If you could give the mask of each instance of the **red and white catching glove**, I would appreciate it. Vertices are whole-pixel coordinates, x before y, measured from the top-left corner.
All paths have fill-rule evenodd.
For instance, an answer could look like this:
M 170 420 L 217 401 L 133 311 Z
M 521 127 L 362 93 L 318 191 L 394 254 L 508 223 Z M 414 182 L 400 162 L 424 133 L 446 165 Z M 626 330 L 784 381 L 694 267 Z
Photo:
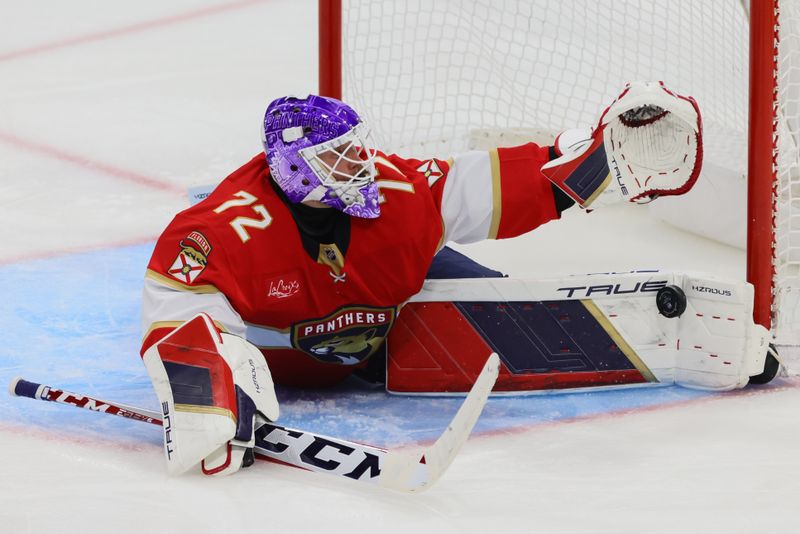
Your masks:
M 254 433 L 259 421 L 275 421 L 280 413 L 272 379 L 264 357 L 258 348 L 240 337 L 220 332 L 208 315 L 200 313 L 147 349 L 142 356 L 151 379 L 162 408 L 165 451 L 169 474 L 180 474 L 200 464 L 205 475 L 233 474 L 241 468 L 246 451 L 254 446 Z
M 699 174 L 702 161 L 702 133 L 700 111 L 694 98 L 678 95 L 667 89 L 662 82 L 636 82 L 627 85 L 622 93 L 603 113 L 594 130 L 568 130 L 556 138 L 556 150 L 561 156 L 545 164 L 541 170 L 554 183 L 584 208 L 595 208 L 620 201 L 646 203 L 660 196 L 679 195 L 688 191 L 694 184 Z

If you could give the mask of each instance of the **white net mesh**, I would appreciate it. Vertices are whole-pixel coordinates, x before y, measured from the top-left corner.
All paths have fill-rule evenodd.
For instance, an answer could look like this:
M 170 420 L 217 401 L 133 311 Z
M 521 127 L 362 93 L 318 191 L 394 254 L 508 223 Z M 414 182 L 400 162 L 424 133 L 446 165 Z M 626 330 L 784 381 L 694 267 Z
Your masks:
M 800 4 L 796 1 L 781 2 L 779 14 L 778 95 L 777 147 L 777 173 L 775 227 L 776 232 L 775 267 L 775 281 L 773 311 L 777 339 L 782 343 L 800 344 L 800 149 L 800 59 Z
M 701 107 L 704 125 L 705 163 L 725 169 L 727 175 L 745 179 L 747 163 L 748 64 L 749 58 L 749 2 L 745 0 L 452 0 L 346 0 L 343 14 L 344 68 L 344 98 L 369 120 L 381 148 L 408 156 L 448 156 L 475 146 L 474 136 L 502 133 L 520 143 L 528 136 L 541 142 L 541 135 L 578 126 L 592 125 L 628 80 L 662 80 L 674 91 L 694 96 Z M 800 106 L 800 76 L 798 0 L 785 0 L 781 5 L 780 109 L 776 230 L 777 237 L 775 307 L 779 338 L 800 344 L 794 325 L 800 325 Z
M 703 109 L 708 128 L 716 132 L 709 137 L 708 148 L 729 160 L 733 156 L 743 170 L 744 139 L 747 105 L 747 14 L 738 0 L 703 2 L 692 0 L 580 0 L 566 3 L 553 0 L 404 0 L 388 1 L 350 0 L 344 12 L 345 98 L 364 114 L 378 133 L 381 146 L 404 155 L 445 155 L 466 149 L 470 132 L 475 129 L 537 128 L 558 131 L 576 126 L 593 124 L 603 109 L 617 96 L 626 80 L 663 80 L 674 90 L 695 96 Z

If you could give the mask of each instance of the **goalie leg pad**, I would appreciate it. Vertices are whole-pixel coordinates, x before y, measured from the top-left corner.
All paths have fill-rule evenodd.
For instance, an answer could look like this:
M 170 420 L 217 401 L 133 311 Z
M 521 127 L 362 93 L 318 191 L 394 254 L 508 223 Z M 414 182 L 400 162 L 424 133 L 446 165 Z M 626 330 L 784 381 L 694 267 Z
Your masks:
M 389 338 L 387 390 L 400 393 L 435 393 L 465 391 L 487 348 L 499 354 L 502 364 L 495 392 L 563 390 L 590 387 L 621 387 L 676 384 L 691 388 L 720 391 L 744 387 L 751 377 L 764 373 L 770 333 L 752 321 L 753 291 L 751 284 L 690 274 L 648 271 L 639 273 L 577 276 L 550 280 L 500 279 L 426 281 L 422 291 L 405 306 Z M 672 285 L 687 297 L 683 314 L 660 311 L 657 294 Z

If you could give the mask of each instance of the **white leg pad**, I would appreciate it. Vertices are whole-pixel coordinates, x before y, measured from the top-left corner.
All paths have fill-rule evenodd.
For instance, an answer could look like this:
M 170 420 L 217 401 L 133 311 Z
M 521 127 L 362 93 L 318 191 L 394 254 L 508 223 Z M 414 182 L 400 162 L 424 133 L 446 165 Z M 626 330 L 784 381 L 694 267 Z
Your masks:
M 652 383 L 675 384 L 691 388 L 722 391 L 745 387 L 750 377 L 763 373 L 771 336 L 767 329 L 753 323 L 753 287 L 746 282 L 721 279 L 710 275 L 649 271 L 618 274 L 582 275 L 546 280 L 506 279 L 436 280 L 428 281 L 421 292 L 411 300 L 418 302 L 479 301 L 496 302 L 530 302 L 579 300 Z M 680 316 L 671 318 L 659 312 L 656 295 L 665 286 L 677 286 L 686 296 L 686 308 Z

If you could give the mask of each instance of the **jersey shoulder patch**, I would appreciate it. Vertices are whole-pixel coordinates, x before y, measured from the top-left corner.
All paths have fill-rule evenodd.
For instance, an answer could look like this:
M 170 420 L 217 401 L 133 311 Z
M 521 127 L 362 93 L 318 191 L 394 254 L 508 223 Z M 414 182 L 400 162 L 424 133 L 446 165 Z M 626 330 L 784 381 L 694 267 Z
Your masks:
M 427 182 L 429 187 L 433 187 L 439 180 L 445 176 L 446 172 L 446 166 L 440 161 L 435 159 L 423 160 L 416 170 L 423 175 Z
M 212 250 L 212 246 L 204 234 L 197 230 L 193 230 L 184 238 L 179 241 L 179 252 L 169 268 L 167 270 L 167 274 L 185 284 L 192 284 L 208 265 L 208 258 Z

